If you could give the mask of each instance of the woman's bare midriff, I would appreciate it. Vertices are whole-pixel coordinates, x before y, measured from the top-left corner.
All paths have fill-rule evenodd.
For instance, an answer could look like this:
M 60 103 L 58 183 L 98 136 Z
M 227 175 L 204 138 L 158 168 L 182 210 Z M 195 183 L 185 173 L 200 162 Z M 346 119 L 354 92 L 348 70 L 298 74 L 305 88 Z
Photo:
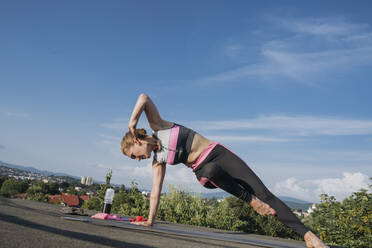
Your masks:
M 196 133 L 193 139 L 191 150 L 188 157 L 187 164 L 186 164 L 189 168 L 195 162 L 200 155 L 208 146 L 211 142 L 211 141 L 200 135 L 201 134 Z

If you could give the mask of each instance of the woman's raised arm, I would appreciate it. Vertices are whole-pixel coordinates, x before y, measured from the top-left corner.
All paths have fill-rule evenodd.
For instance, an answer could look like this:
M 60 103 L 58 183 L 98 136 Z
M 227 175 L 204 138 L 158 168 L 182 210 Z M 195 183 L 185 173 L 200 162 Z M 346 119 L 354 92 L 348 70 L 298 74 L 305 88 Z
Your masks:
M 169 128 L 173 125 L 169 122 L 162 119 L 161 118 L 157 108 L 153 102 L 150 97 L 145 94 L 141 94 L 138 98 L 138 99 L 132 113 L 128 126 L 129 130 L 134 134 L 134 130 L 135 130 L 139 119 L 143 111 L 145 111 L 146 116 L 151 129 L 155 131 L 164 129 Z

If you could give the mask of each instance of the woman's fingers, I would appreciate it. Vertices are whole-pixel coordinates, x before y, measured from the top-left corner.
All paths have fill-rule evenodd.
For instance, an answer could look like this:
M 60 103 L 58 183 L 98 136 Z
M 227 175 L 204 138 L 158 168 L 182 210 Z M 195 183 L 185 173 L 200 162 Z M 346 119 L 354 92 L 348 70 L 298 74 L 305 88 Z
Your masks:
M 139 143 L 139 139 L 138 139 L 135 127 L 129 126 L 129 128 L 128 126 L 129 130 L 131 133 L 133 137 L 133 143 L 137 144 Z
M 133 136 L 134 137 L 136 137 L 135 128 L 133 127 L 129 127 L 128 126 L 129 130 Z

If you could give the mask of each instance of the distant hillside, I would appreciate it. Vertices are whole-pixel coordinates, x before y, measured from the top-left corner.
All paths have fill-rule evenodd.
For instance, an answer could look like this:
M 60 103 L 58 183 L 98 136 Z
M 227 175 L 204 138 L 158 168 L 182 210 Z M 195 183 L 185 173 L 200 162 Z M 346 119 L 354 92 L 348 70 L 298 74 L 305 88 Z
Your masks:
M 303 210 L 307 210 L 311 207 L 313 203 L 299 203 L 288 201 L 283 200 L 284 203 L 291 208 L 294 209 L 298 210 L 299 209 Z M 281 198 L 280 196 L 279 198 Z
M 51 175 L 63 177 L 71 177 L 77 179 L 79 179 L 79 177 L 74 176 L 64 173 L 52 172 L 45 170 L 39 170 L 33 167 L 29 167 L 11 164 L 0 161 L 0 165 L 10 168 L 13 168 L 29 172 L 31 172 L 46 175 L 48 176 Z
M 278 198 L 282 200 L 286 205 L 293 209 L 297 209 L 308 210 L 312 203 L 307 202 L 296 198 L 284 196 L 278 196 Z M 231 196 L 231 195 L 225 192 L 217 192 L 213 193 L 203 193 L 201 196 L 205 198 L 216 198 L 218 199 L 226 197 Z
M 283 201 L 288 201 L 296 203 L 309 204 L 313 204 L 296 198 L 284 196 L 279 196 L 279 198 Z
M 279 196 L 279 197 L 283 202 L 291 208 L 293 209 L 297 209 L 308 210 L 310 206 L 311 207 L 313 203 L 308 202 L 295 198 L 283 196 Z

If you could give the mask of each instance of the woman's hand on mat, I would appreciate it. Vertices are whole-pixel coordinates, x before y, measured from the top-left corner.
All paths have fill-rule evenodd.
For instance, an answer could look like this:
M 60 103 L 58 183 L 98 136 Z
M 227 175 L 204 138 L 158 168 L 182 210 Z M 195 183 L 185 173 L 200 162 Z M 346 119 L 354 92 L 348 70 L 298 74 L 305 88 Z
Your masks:
M 267 204 L 263 202 L 259 199 L 257 197 L 253 196 L 251 201 L 250 204 L 254 209 L 256 212 L 262 216 L 271 215 L 276 216 L 276 213 L 274 209 L 273 209 Z
M 152 222 L 148 221 L 144 221 L 142 222 L 131 222 L 131 224 L 139 225 L 144 226 L 151 226 L 154 224 Z

